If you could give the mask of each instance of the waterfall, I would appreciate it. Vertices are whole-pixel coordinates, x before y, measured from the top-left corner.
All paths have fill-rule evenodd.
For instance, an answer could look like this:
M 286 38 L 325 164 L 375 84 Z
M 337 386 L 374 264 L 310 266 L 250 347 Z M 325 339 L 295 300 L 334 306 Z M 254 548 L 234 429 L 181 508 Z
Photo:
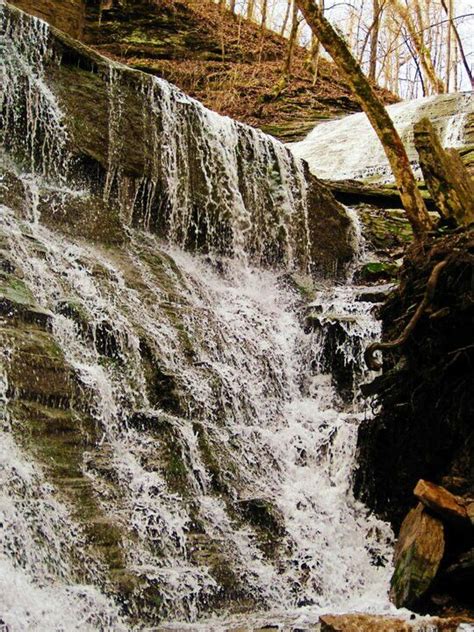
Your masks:
M 98 198 L 95 183 L 74 177 L 80 166 L 71 152 L 64 114 L 45 80 L 45 59 L 51 55 L 47 28 L 37 19 L 8 22 L 3 12 L 8 82 L 1 106 L 4 129 L 0 187 L 5 202 L 0 206 L 1 373 L 0 496 L 0 621 L 9 630 L 88 630 L 155 629 L 166 619 L 171 625 L 226 629 L 225 617 L 252 617 L 266 611 L 316 620 L 321 611 L 387 611 L 392 535 L 388 526 L 371 515 L 352 493 L 358 425 L 370 413 L 358 395 L 361 382 L 370 378 L 363 366 L 362 348 L 380 334 L 371 303 L 364 300 L 362 289 L 329 283 L 312 288 L 310 302 L 292 271 L 308 268 L 307 194 L 302 165 L 284 147 L 260 133 L 209 112 L 164 81 L 139 77 L 149 165 L 132 181 L 122 170 L 125 144 L 121 131 L 126 113 L 122 67 L 112 65 L 109 74 L 109 150 Z M 77 209 L 119 209 L 124 226 L 119 240 L 102 242 L 67 229 Z M 197 226 L 205 228 L 203 253 L 189 246 Z M 25 123 L 23 137 L 10 135 Z M 166 223 L 165 235 L 153 227 Z
M 227 255 L 265 265 L 281 262 L 287 267 L 311 268 L 311 247 L 308 225 L 307 184 L 302 161 L 295 160 L 290 150 L 274 139 L 252 128 L 212 112 L 164 80 L 131 70 L 117 63 L 107 61 L 108 109 L 108 128 L 106 173 L 102 187 L 103 199 L 119 204 L 124 221 L 159 233 L 182 247 L 201 249 L 214 256 Z M 61 64 L 60 54 L 51 46 L 48 27 L 42 20 L 7 11 L 3 4 L 0 8 L 3 35 L 1 45 L 4 52 L 3 74 L 6 80 L 0 108 L 4 144 L 13 153 L 24 156 L 24 169 L 35 172 L 52 181 L 81 180 L 74 172 L 80 170 L 65 115 L 49 85 L 50 77 Z M 142 96 L 142 111 L 132 127 L 127 105 L 137 92 Z M 128 163 L 128 171 L 123 167 L 136 144 L 134 156 L 139 165 Z M 97 187 L 95 178 L 86 185 Z M 131 129 L 136 137 L 130 138 Z
M 295 156 L 305 159 L 316 176 L 329 180 L 360 179 L 381 183 L 393 181 L 392 173 L 381 144 L 364 113 L 357 113 L 341 119 L 318 125 L 304 140 L 293 144 L 291 148 Z M 444 146 L 458 148 L 468 144 L 464 139 L 464 132 L 469 120 L 474 114 L 474 99 L 472 93 L 463 93 L 432 96 L 388 106 L 387 110 L 406 148 L 417 175 L 421 176 L 413 141 L 413 126 L 417 121 L 426 116 L 432 121 Z

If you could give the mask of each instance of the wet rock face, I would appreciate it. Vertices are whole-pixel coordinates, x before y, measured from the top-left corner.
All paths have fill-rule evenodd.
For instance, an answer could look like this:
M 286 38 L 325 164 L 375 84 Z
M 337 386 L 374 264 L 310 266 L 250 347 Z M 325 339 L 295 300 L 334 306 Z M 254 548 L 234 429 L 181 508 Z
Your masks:
M 257 262 L 269 265 L 281 263 L 329 276 L 341 274 L 351 257 L 350 223 L 344 211 L 323 184 L 309 174 L 284 146 L 252 129 L 220 117 L 206 110 L 168 84 L 122 66 L 117 66 L 56 30 L 45 36 L 23 16 L 7 6 L 9 35 L 13 41 L 35 37 L 39 39 L 36 53 L 19 49 L 19 54 L 28 57 L 27 62 L 38 66 L 45 81 L 57 99 L 57 106 L 64 115 L 49 128 L 52 116 L 44 117 L 37 111 L 38 126 L 27 119 L 32 105 L 25 101 L 22 80 L 15 78 L 18 69 L 11 68 L 9 102 L 6 118 L 8 150 L 18 156 L 23 155 L 25 163 L 41 163 L 44 146 L 56 150 L 55 164 L 48 167 L 57 171 L 66 168 L 74 172 L 76 180 L 116 204 L 125 222 L 157 233 L 187 248 L 228 255 L 249 256 Z M 41 108 L 53 108 L 51 99 L 43 94 L 40 99 Z

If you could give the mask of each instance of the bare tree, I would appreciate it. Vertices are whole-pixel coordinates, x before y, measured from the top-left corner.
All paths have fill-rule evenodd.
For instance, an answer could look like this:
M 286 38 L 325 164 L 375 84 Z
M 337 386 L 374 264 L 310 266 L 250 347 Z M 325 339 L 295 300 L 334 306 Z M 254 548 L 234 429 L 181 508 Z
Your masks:
M 471 87 L 474 91 L 474 78 L 470 68 L 470 66 L 466 56 L 461 38 L 455 24 L 453 17 L 453 12 L 449 10 L 446 0 L 441 0 L 441 3 L 450 21 L 451 28 L 457 42 L 457 47 L 463 63 L 465 69 L 471 84 Z
M 286 82 L 291 74 L 291 67 L 293 58 L 293 54 L 294 50 L 297 40 L 299 25 L 298 14 L 298 5 L 297 0 L 293 0 L 293 5 L 292 18 L 291 29 L 288 42 L 287 54 L 285 60 L 283 71 L 283 76 Z
M 255 0 L 248 0 L 247 7 L 247 11 L 246 15 L 247 19 L 252 20 L 254 19 L 255 7 Z
M 426 45 L 424 39 L 424 34 L 425 30 L 423 15 L 419 0 L 412 0 L 411 8 L 414 8 L 416 16 L 418 20 L 418 27 L 414 22 L 409 8 L 401 3 L 400 0 L 392 0 L 392 4 L 406 26 L 411 41 L 419 59 L 420 65 L 424 72 L 425 84 L 430 84 L 434 93 L 442 93 L 446 91 L 443 82 L 437 75 L 431 56 L 430 50 Z
M 380 23 L 381 6 L 380 1 L 378 0 L 373 0 L 373 23 L 371 29 L 370 61 L 369 66 L 369 77 L 374 83 L 376 78 L 376 71 L 378 52 L 378 46 Z
M 319 62 L 321 49 L 321 45 L 319 40 L 313 33 L 312 36 L 310 50 L 309 61 L 313 78 L 312 84 L 315 85 L 318 77 L 319 66 Z M 324 13 L 325 7 L 325 0 L 319 0 L 320 7 L 322 12 Z
M 390 117 L 343 39 L 324 16 L 319 6 L 312 0 L 294 0 L 303 14 L 308 24 L 344 75 L 349 86 L 359 101 L 383 146 L 385 152 L 392 169 L 402 202 L 416 238 L 421 238 L 433 225 L 414 177 L 406 151 Z
M 287 4 L 284 18 L 280 31 L 280 35 L 284 37 L 288 23 L 292 5 L 292 0 L 287 0 Z

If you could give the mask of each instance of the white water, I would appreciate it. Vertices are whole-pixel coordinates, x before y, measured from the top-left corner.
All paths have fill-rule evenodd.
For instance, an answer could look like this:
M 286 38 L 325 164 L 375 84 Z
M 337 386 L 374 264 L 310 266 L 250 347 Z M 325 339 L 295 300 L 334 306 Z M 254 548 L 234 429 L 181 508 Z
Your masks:
M 141 385 L 144 373 L 136 339 L 139 331 L 158 346 L 166 370 L 177 373 L 190 409 L 185 418 L 167 416 L 186 455 L 188 483 L 207 537 L 218 543 L 244 588 L 265 607 L 292 610 L 299 604 L 311 603 L 318 610 L 386 609 L 389 568 L 373 566 L 372 559 L 379 557 L 389 560 L 391 535 L 386 526 L 372 518 L 352 496 L 351 482 L 358 424 L 365 414 L 352 404 L 343 404 L 332 384 L 330 372 L 320 372 L 324 331 L 304 335 L 299 323 L 292 292 L 282 289 L 276 274 L 237 266 L 231 262 L 225 278 L 217 275 L 197 259 L 179 250 L 170 251 L 183 276 L 182 310 L 186 313 L 183 323 L 197 345 L 197 359 L 191 364 L 159 306 L 164 299 L 145 262 L 134 255 L 147 243 L 157 249 L 150 236 L 136 233 L 136 246 L 127 255 L 146 290 L 146 304 L 138 307 L 136 291 L 127 285 L 123 270 L 101 253 L 63 240 L 38 224 L 22 228 L 5 208 L 3 226 L 15 261 L 24 261 L 22 268 L 40 306 L 53 310 L 60 296 L 74 297 L 91 315 L 93 322 L 112 322 L 126 370 L 105 367 L 93 346 L 85 344 L 71 319 L 55 315 L 52 329 L 67 359 L 92 391 L 93 406 L 121 492 L 121 507 L 113 507 L 103 500 L 104 511 L 120 515 L 120 523 L 130 525 L 139 540 L 127 549 L 128 566 L 149 579 L 158 579 L 169 616 L 196 618 L 208 597 L 219 588 L 206 567 L 190 563 L 190 526 L 189 501 L 169 491 L 163 476 L 140 465 L 156 448 L 157 437 L 128 427 L 127 418 L 136 410 L 163 418 L 163 413 L 151 406 Z M 234 492 L 240 496 L 269 499 L 283 515 L 285 534 L 277 560 L 266 559 L 257 545 L 251 525 L 236 526 L 223 501 L 212 490 L 210 476 L 198 450 L 192 424 L 198 419 L 238 472 Z M 322 309 L 321 321 L 327 329 L 338 316 L 357 316 L 342 323 L 348 335 L 340 344 L 347 360 L 361 366 L 361 343 L 377 334 L 377 325 L 369 314 L 371 304 L 353 303 L 353 293 L 348 287 L 325 291 L 317 303 Z M 28 551 L 28 542 L 22 539 L 7 554 L 8 563 L 25 580 L 18 562 Z M 98 264 L 108 272 L 97 281 L 90 270 Z M 152 554 L 155 541 L 166 554 L 165 560 Z M 72 533 L 73 546 L 81 549 L 81 540 Z M 212 384 L 218 378 L 220 393 L 213 393 Z M 51 608 L 61 608 L 61 599 L 52 600 Z M 10 624 L 19 626 L 15 616 Z
M 77 417 L 92 414 L 98 439 L 92 449 L 75 446 L 82 459 L 82 471 L 102 515 L 120 530 L 125 570 L 142 582 L 126 599 L 113 584 L 106 563 L 87 546 L 83 525 L 58 480 L 48 481 L 48 463 L 30 449 L 15 414 L 7 377 L 15 359 L 8 351 L 3 359 L 2 400 L 7 411 L 1 426 L 2 523 L 0 617 L 11 630 L 119 629 L 155 625 L 164 617 L 174 622 L 206 620 L 203 629 L 223 629 L 215 620 L 229 613 L 270 611 L 315 620 L 321 611 L 387 611 L 392 532 L 375 518 L 351 494 L 358 426 L 367 413 L 357 395 L 363 379 L 362 348 L 379 333 L 370 303 L 354 301 L 354 290 L 345 285 L 323 288 L 309 309 L 318 315 L 320 327 L 305 330 L 302 302 L 280 271 L 259 269 L 250 263 L 270 263 L 265 254 L 284 233 L 282 263 L 291 270 L 296 247 L 307 251 L 305 188 L 300 165 L 275 141 L 208 112 L 162 81 L 144 83 L 144 117 L 160 118 L 166 133 L 150 137 L 156 147 L 167 138 L 165 149 L 136 194 L 132 211 L 121 198 L 123 217 L 129 220 L 140 198 L 143 228 L 151 228 L 152 201 L 163 181 L 170 206 L 166 244 L 146 230 L 128 229 L 129 243 L 109 250 L 63 236 L 42 224 L 38 192 L 60 189 L 65 198 L 88 194 L 69 190 L 62 181 L 70 166 L 64 158 L 66 139 L 59 107 L 43 81 L 42 64 L 47 51 L 47 29 L 36 19 L 21 25 L 17 56 L 7 70 L 10 81 L 4 102 L 7 125 L 12 126 L 26 86 L 28 171 L 18 173 L 30 203 L 23 218 L 6 206 L 1 207 L 1 229 L 8 258 L 33 294 L 36 305 L 51 312 L 51 332 L 87 401 L 87 412 L 75 410 Z M 192 191 L 185 158 L 190 146 L 182 146 L 187 116 L 197 119 L 200 174 L 206 179 L 210 200 L 223 200 L 224 216 L 212 217 L 213 208 L 205 207 L 210 252 L 229 255 L 218 262 L 184 252 L 184 235 L 194 220 L 190 213 Z M 109 130 L 112 146 L 103 196 L 110 199 L 121 175 L 115 156 L 120 154 L 120 71 L 110 73 L 111 120 Z M 251 498 L 269 502 L 281 527 L 269 552 L 260 532 L 240 510 Z M 337 327 L 335 350 L 353 379 L 353 393 L 342 398 L 325 344 Z M 171 376 L 175 409 L 169 409 L 164 392 L 150 393 L 146 347 L 164 376 Z M 169 477 L 169 445 L 179 459 L 185 484 L 176 486 Z M 87 333 L 60 306 L 72 303 L 88 322 Z M 232 229 L 231 246 L 217 244 L 229 219 Z M 199 441 L 203 434 L 217 463 L 217 472 Z M 115 351 L 107 354 L 100 342 L 104 329 Z M 162 600 L 155 608 L 147 598 L 150 590 Z M 250 154 L 238 165 L 237 146 Z M 232 574 L 231 587 L 222 576 L 223 569 Z M 7 319 L 2 334 L 11 343 Z M 267 212 L 269 195 L 274 202 L 272 215 Z
M 307 161 L 312 173 L 321 178 L 330 180 L 361 179 L 371 182 L 389 182 L 393 180 L 392 173 L 382 147 L 365 114 L 357 113 L 338 120 L 320 124 L 302 141 L 291 145 L 291 149 L 296 156 Z M 413 143 L 413 125 L 422 118 L 428 116 L 439 133 L 443 146 L 458 148 L 464 145 L 464 129 L 469 116 L 474 115 L 474 94 L 468 93 L 432 96 L 389 106 L 387 109 L 405 145 L 411 162 L 417 169 L 417 155 Z

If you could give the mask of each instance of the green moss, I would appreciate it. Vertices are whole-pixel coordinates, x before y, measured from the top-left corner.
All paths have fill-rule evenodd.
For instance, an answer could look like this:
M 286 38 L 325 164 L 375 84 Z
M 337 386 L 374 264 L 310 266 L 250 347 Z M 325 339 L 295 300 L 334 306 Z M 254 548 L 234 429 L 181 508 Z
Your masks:
M 399 269 L 396 264 L 385 262 L 371 262 L 364 265 L 361 271 L 361 275 L 364 280 L 371 280 L 386 279 L 393 280 L 397 278 Z
M 0 298 L 2 297 L 18 305 L 30 306 L 34 305 L 35 300 L 30 290 L 22 280 L 12 274 L 0 272 Z

